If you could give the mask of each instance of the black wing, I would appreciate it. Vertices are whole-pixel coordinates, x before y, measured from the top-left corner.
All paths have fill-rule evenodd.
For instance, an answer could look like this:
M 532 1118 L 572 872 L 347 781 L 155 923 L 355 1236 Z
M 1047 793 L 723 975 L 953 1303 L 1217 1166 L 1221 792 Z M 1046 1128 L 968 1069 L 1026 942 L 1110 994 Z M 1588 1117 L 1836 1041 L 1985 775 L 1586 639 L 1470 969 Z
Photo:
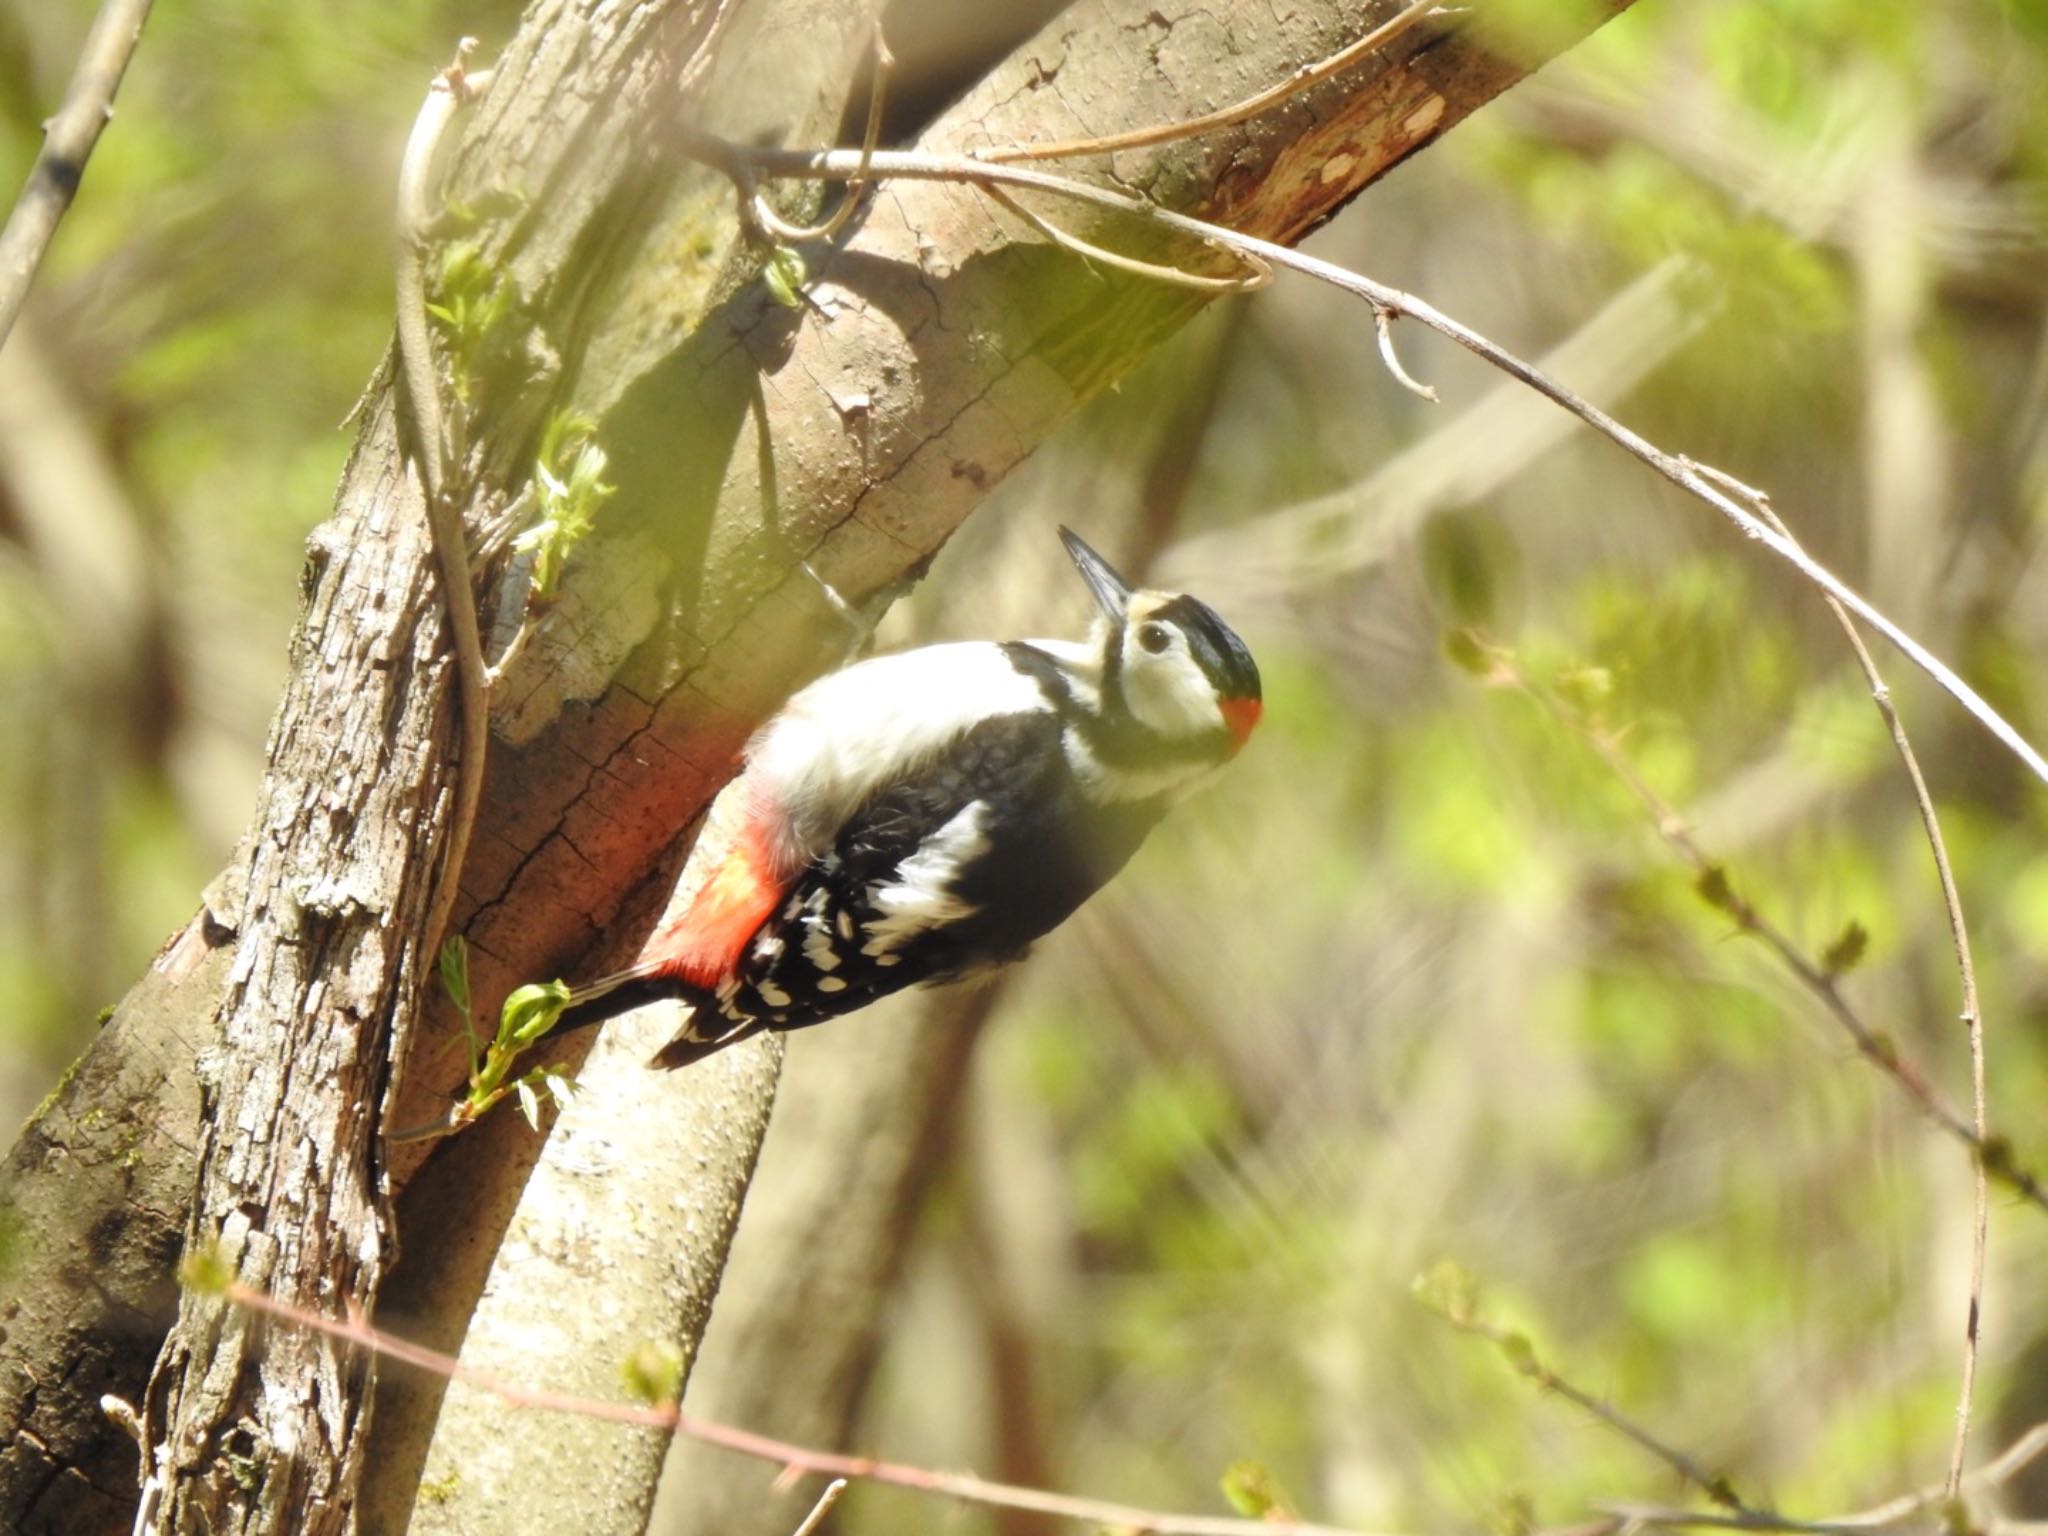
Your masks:
M 1158 801 L 1103 809 L 1089 806 L 1074 781 L 1063 746 L 1061 714 L 1048 710 L 984 720 L 943 755 L 879 793 L 847 822 L 830 850 L 809 867 L 744 959 L 732 1006 L 774 1027 L 792 1028 L 842 1014 L 916 982 L 960 976 L 1017 958 L 1121 868 L 1165 809 Z

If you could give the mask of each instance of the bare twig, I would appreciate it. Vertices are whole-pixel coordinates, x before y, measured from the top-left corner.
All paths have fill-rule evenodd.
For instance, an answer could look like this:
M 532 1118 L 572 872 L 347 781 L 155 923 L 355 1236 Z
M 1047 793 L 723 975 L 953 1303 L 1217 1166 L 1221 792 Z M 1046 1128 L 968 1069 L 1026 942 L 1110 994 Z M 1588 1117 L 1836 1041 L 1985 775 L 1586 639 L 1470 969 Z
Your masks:
M 101 132 L 113 116 L 114 99 L 150 11 L 152 0 L 104 0 L 89 32 L 62 104 L 46 125 L 44 141 L 0 237 L 0 346 L 5 344 L 61 220 L 70 205 Z
M 1808 1536 L 1868 1536 L 1871 1526 L 1823 1520 L 1804 1520 L 1769 1512 L 1700 1511 L 1624 1502 L 1603 1502 L 1595 1506 L 1629 1525 L 1669 1528 L 1695 1528 L 1802 1533 Z
M 1438 0 L 1417 0 L 1371 32 L 1324 59 L 1302 66 L 1284 81 L 1232 105 L 1191 118 L 1107 136 L 990 148 L 977 151 L 976 158 L 992 163 L 1069 158 L 1173 142 L 1251 120 L 1289 98 L 1371 56 L 1438 7 Z
M 846 1478 L 838 1478 L 829 1482 L 808 1514 L 791 1536 L 812 1536 L 848 1486 Z
M 2027 1429 L 2004 1450 L 1961 1481 L 1960 1489 L 1951 1489 L 1945 1480 L 1860 1511 L 1806 1522 L 1769 1512 L 1734 1514 L 1722 1511 L 1698 1511 L 1647 1505 L 1606 1503 L 1600 1507 L 1628 1523 L 1665 1528 L 1722 1528 L 1817 1533 L 1821 1536 L 1868 1536 L 1871 1532 L 1899 1528 L 1916 1515 L 1952 1504 L 1958 1492 L 1997 1489 L 2048 1454 L 2048 1422 Z M 1945 1519 L 1943 1529 L 1953 1528 Z
M 846 181 L 839 204 L 823 221 L 812 225 L 797 225 L 783 218 L 756 189 L 741 205 L 762 235 L 774 241 L 789 244 L 828 240 L 838 233 L 864 199 L 869 183 L 864 175 L 855 175 Z M 873 24 L 871 53 L 873 72 L 861 152 L 864 162 L 872 157 L 878 145 L 885 114 L 888 86 L 897 60 L 887 45 L 879 16 Z
M 1919 762 L 1890 693 L 1854 623 L 1831 594 L 1825 599 L 1845 636 L 1886 726 L 1909 782 L 1940 884 L 1959 976 L 1962 1021 L 1967 1032 L 1972 1070 L 1972 1125 L 1980 1146 L 1988 1137 L 1988 1091 L 1983 1029 L 1973 957 L 1961 900 L 1935 807 Z M 1952 1450 L 1944 1493 L 1949 1500 L 1957 1497 L 1963 1479 L 1979 1356 L 1989 1217 L 1988 1178 L 1981 1158 L 1973 1159 L 1974 1203 L 1963 1359 Z M 1783 537 L 1793 539 L 1765 494 L 1715 470 L 1700 466 L 1701 472 L 1744 499 Z
M 893 152 L 751 150 L 710 136 L 687 132 L 680 139 L 682 149 L 725 171 L 744 187 L 761 175 L 843 180 L 854 175 L 953 182 L 985 188 L 995 184 L 1032 188 L 1129 215 L 1190 236 L 1258 256 L 1273 266 L 1313 277 L 1392 313 L 1419 321 L 1558 404 L 1674 484 L 1717 510 L 1747 537 L 1763 545 L 1873 627 L 1975 718 L 2044 784 L 2048 784 L 2048 760 L 1948 665 L 1844 582 L 1710 481 L 1692 461 L 1661 449 L 1504 348 L 1418 298 L 1327 261 L 1103 187 L 1028 167 L 972 158 Z
M 1384 365 L 1395 380 L 1412 393 L 1431 403 L 1438 403 L 1441 398 L 1435 389 L 1414 379 L 1402 364 L 1395 346 L 1392 331 L 1392 322 L 1397 317 L 1394 311 L 1382 306 L 1373 306 L 1379 348 Z
M 1172 265 L 1148 262 L 1119 253 L 1080 238 L 1033 211 L 998 186 L 984 188 L 988 197 L 1018 216 L 1054 244 L 1088 262 L 1099 263 L 1130 274 L 1211 295 L 1251 292 L 1270 284 L 1274 275 L 1271 266 L 1248 253 L 1231 253 L 1247 270 L 1236 276 L 1210 276 Z
M 2048 1421 L 2034 1425 L 1997 1456 L 1978 1470 L 1969 1480 L 1992 1486 L 2001 1486 L 2048 1454 Z
M 481 789 L 488 741 L 488 683 L 461 512 L 449 494 L 455 458 L 441 404 L 441 390 L 428 327 L 426 272 L 427 232 L 434 215 L 433 169 L 439 145 L 452 118 L 487 83 L 488 75 L 467 75 L 464 62 L 477 43 L 464 37 L 452 64 L 434 78 L 410 136 L 401 162 L 396 217 L 397 328 L 402 400 L 425 490 L 425 504 L 455 647 L 461 715 L 456 794 L 449 820 L 447 850 L 429 905 L 422 949 L 426 956 L 436 955 L 455 901 Z
M 1430 1305 L 1430 1310 L 1454 1329 L 1493 1343 L 1516 1372 L 1535 1383 L 1540 1389 L 1569 1401 L 1701 1490 L 1713 1502 L 1740 1517 L 1762 1513 L 1741 1499 L 1727 1475 L 1709 1471 L 1687 1454 L 1670 1445 L 1614 1407 L 1565 1379 L 1541 1360 L 1526 1334 L 1499 1324 L 1479 1314 L 1468 1301 Z
M 1760 941 L 1821 1003 L 1863 1057 L 1904 1092 L 1928 1120 L 1971 1149 L 1978 1166 L 2042 1210 L 2048 1211 L 2048 1186 L 2016 1160 L 2009 1144 L 1997 1134 L 1982 1133 L 1952 1107 L 1921 1069 L 1901 1052 L 1895 1041 L 1869 1024 L 1848 1001 L 1832 968 L 1811 958 L 1731 884 L 1725 868 L 1708 854 L 1677 811 L 1648 784 L 1625 753 L 1615 732 L 1531 684 L 1505 654 L 1493 653 L 1490 658 L 1493 679 L 1516 688 L 1584 740 L 1641 804 L 1661 837 L 1692 867 L 1701 896 L 1735 923 L 1738 930 Z
M 280 1301 L 236 1282 L 220 1292 L 225 1302 L 283 1320 L 487 1392 L 514 1407 L 558 1411 L 615 1423 L 662 1429 L 804 1474 L 882 1483 L 986 1506 L 1022 1510 L 1128 1532 L 1168 1536 L 1362 1536 L 1357 1532 L 1314 1523 L 1172 1514 L 990 1481 L 972 1475 L 817 1450 L 685 1415 L 673 1404 L 640 1404 L 602 1400 L 531 1388 L 377 1329 L 359 1314 L 335 1320 Z
M 1989 1142 L 1987 1068 L 1982 1016 L 1965 917 L 1941 828 L 1919 763 L 1907 737 L 1893 701 L 1859 635 L 1840 604 L 1828 598 L 1852 646 L 1908 776 L 1941 887 L 1960 979 L 1961 1015 L 1967 1034 L 1972 1076 L 1972 1126 L 1980 1149 Z M 1956 1425 L 1945 1492 L 1949 1499 L 1956 1497 L 1963 1480 L 1979 1356 L 1988 1240 L 1989 1180 L 1982 1156 L 1973 1159 L 1973 1217 L 1963 1360 L 1956 1413 Z
M 466 1129 L 474 1117 L 463 1113 L 465 1105 L 458 1103 L 451 1106 L 440 1115 L 430 1120 L 384 1132 L 384 1139 L 388 1145 L 441 1139 Z

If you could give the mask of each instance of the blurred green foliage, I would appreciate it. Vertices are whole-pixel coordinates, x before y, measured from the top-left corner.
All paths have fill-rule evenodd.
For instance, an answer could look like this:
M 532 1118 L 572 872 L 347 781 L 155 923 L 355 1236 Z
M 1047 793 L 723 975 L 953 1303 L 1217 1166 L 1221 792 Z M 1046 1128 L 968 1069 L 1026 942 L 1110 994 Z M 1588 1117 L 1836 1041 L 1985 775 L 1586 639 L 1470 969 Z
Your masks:
M 1244 1459 L 1270 1470 L 1307 1514 L 1383 1530 L 1515 1530 L 1572 1524 L 1600 1500 L 1678 1501 L 1688 1492 L 1668 1470 L 1428 1316 L 1408 1286 L 1446 1256 L 1475 1275 L 1490 1318 L 1527 1336 L 1541 1362 L 1776 1508 L 1819 1517 L 1940 1480 L 1954 1427 L 1970 1217 L 1970 1163 L 1857 1057 L 1809 996 L 1708 901 L 1625 787 L 1553 716 L 1444 657 L 1444 636 L 1477 624 L 1527 672 L 1612 726 L 1635 769 L 1684 816 L 1740 894 L 1781 924 L 1956 1104 L 1970 1098 L 1955 968 L 1924 836 L 1869 691 L 1814 594 L 1608 446 L 1580 441 L 1508 467 L 1497 492 L 1408 509 L 1408 482 L 1374 475 L 1442 424 L 1381 376 L 1364 327 L 1332 300 L 1280 287 L 1244 317 L 1209 433 L 1195 452 L 1183 555 L 1168 566 L 1244 629 L 1268 678 L 1267 720 L 1251 749 L 1022 977 L 969 1109 L 999 1122 L 978 1178 L 988 1212 L 1044 1187 L 1055 1251 L 1015 1248 L 1039 1356 L 982 1391 L 1029 1400 L 1063 1484 L 1169 1506 Z M 1764 486 L 1807 546 L 1955 660 L 2038 742 L 2048 644 L 2048 411 L 2048 37 L 2038 5 L 1642 5 L 1369 195 L 1320 250 L 1417 291 L 1529 356 L 1568 336 L 1630 282 L 1673 257 L 1695 336 L 1639 335 L 1651 380 L 1611 407 L 1658 442 Z M 1930 774 L 1970 914 L 1987 1014 L 1992 1114 L 2034 1167 L 2048 1159 L 2048 847 L 2041 789 L 1903 663 L 1878 657 Z M 2048 1411 L 2020 1356 L 2048 1327 L 2039 1283 L 2048 1219 L 1995 1195 L 1977 1457 Z M 1085 501 L 1100 520 L 1135 502 L 1101 464 L 1215 365 L 1214 335 L 1191 335 L 1004 492 L 1020 520 Z M 900 1338 L 882 1423 L 985 1459 L 905 1401 L 937 1323 Z M 1021 544 L 989 538 L 939 563 L 959 612 L 987 603 Z M 1402 331 L 1404 361 L 1460 410 L 1491 383 L 1446 349 Z M 1255 513 L 1360 486 L 1299 537 Z M 1386 553 L 1359 563 L 1353 535 L 1380 527 Z M 889 1529 L 909 1508 L 877 1501 L 865 1529 Z

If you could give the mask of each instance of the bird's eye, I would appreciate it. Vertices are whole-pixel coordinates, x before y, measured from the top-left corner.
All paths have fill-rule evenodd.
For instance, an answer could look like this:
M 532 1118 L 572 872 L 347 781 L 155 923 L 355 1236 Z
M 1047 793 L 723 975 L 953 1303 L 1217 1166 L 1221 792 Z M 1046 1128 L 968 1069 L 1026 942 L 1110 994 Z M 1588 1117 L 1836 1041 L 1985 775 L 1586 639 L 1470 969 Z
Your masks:
M 1138 627 L 1137 636 L 1140 645 L 1147 653 L 1158 654 L 1166 650 L 1170 642 L 1170 635 L 1166 626 L 1156 622 L 1148 622 Z

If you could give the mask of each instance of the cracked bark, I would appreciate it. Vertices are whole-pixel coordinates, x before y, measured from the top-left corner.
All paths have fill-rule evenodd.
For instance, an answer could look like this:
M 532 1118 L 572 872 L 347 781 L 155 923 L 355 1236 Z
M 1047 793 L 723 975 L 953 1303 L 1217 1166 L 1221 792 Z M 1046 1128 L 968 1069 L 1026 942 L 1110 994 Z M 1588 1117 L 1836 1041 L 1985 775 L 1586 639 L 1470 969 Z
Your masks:
M 452 195 L 514 187 L 521 211 L 483 232 L 487 260 L 516 289 L 529 340 L 521 368 L 479 383 L 471 520 L 518 489 L 546 414 L 567 405 L 595 416 L 620 491 L 505 691 L 461 911 L 481 1002 L 537 975 L 581 971 L 602 936 L 629 937 L 752 723 L 844 646 L 839 624 L 792 564 L 798 550 L 852 596 L 882 595 L 912 575 L 997 479 L 1195 308 L 1193 299 L 1086 271 L 962 188 L 886 188 L 847 249 L 818 262 L 821 317 L 764 302 L 722 184 L 663 151 L 716 6 L 537 0 L 468 125 Z M 450 680 L 416 484 L 400 470 L 388 396 L 380 392 L 308 569 L 308 599 L 238 894 L 196 925 L 200 957 L 175 984 L 153 972 L 35 1121 L 5 1168 L 6 1194 L 23 1229 L 0 1368 L 0 1510 L 24 1530 L 125 1529 L 115 1490 L 134 1458 L 89 1402 L 36 1389 L 93 1357 L 99 1388 L 138 1397 L 160 1305 L 149 1289 L 178 1233 L 229 1244 L 245 1281 L 330 1312 L 353 1300 L 444 1342 L 459 1338 L 534 1154 L 511 1116 L 438 1149 L 377 1156 L 376 1125 L 428 1119 L 461 1072 L 455 1021 L 421 1004 L 416 935 L 446 817 Z M 335 1346 L 252 1325 L 192 1298 L 168 1338 L 148 1404 L 173 1466 L 169 1528 L 323 1531 L 357 1529 L 368 1367 Z M 1106 171 L 1168 204 L 1291 240 L 1625 0 L 1612 0 L 1532 50 L 1468 31 L 1405 39 L 1391 59 L 1345 75 L 1255 124 L 1196 143 L 1115 156 Z M 927 135 L 928 148 L 1116 129 L 1222 105 L 1345 43 L 1372 20 L 1335 0 L 1272 18 L 1194 12 L 1160 33 L 1142 4 L 1080 4 L 1015 55 Z M 836 117 L 866 28 L 858 5 L 760 0 L 738 8 L 745 46 L 722 48 L 701 120 L 736 137 L 819 141 Z M 65 1260 L 95 1231 L 101 1287 L 87 1295 Z M 719 1210 L 748 1157 L 689 1195 Z M 96 1116 L 134 1132 L 126 1143 L 88 1134 Z M 390 1275 L 393 1201 L 405 1259 Z

